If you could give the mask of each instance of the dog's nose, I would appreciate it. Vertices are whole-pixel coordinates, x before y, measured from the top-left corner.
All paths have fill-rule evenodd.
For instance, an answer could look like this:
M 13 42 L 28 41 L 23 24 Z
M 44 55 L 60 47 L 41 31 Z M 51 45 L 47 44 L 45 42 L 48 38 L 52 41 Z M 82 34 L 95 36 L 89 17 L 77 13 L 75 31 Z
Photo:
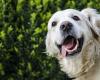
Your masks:
M 65 21 L 67 22 L 63 22 L 60 27 L 61 30 L 63 31 L 67 31 L 71 30 L 72 26 L 73 26 L 71 22 Z

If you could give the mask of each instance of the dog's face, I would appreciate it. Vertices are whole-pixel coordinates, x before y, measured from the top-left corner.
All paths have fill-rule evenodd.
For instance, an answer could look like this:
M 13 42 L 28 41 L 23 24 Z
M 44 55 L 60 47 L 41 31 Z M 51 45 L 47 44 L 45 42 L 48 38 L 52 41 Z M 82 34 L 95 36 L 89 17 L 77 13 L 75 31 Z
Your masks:
M 80 73 L 78 72 L 81 72 L 83 65 L 85 65 L 86 62 L 94 56 L 93 52 L 92 54 L 93 50 L 94 52 L 93 47 L 94 49 L 93 42 L 94 38 L 97 38 L 99 33 L 100 32 L 95 33 L 97 32 L 93 31 L 92 25 L 93 26 L 89 20 L 90 20 L 90 16 L 88 17 L 87 13 L 85 16 L 85 12 L 88 10 L 80 11 L 79 11 L 72 9 L 66 9 L 68 10 L 59 11 L 54 14 L 51 18 L 48 23 L 48 31 L 46 39 L 46 45 L 47 51 L 49 54 L 50 55 L 55 57 L 59 60 L 63 71 L 70 75 L 70 76 L 74 76 L 78 74 Z M 89 51 L 92 51 L 91 54 L 90 55 Z

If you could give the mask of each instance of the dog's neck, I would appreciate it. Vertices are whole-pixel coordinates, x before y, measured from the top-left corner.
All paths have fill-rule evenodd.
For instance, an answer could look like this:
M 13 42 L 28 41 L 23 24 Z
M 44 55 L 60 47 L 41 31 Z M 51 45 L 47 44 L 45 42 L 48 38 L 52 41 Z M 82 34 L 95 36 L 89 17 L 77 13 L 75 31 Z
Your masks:
M 93 54 L 97 53 L 98 54 L 94 56 L 96 56 L 95 59 L 93 66 L 85 73 L 79 76 L 72 80 L 100 80 L 100 43 L 97 42 L 95 45 L 96 49 L 96 52 Z M 98 45 L 98 46 L 97 47 L 97 45 Z
M 93 67 L 86 73 L 85 74 L 75 78 L 74 80 L 100 80 L 100 58 L 99 58 Z

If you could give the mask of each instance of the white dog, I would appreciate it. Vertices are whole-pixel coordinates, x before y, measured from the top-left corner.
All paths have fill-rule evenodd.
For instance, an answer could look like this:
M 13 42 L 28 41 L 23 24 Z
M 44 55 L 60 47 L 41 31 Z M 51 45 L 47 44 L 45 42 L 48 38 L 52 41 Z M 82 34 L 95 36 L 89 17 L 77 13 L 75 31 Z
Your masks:
M 65 72 L 70 77 L 75 79 L 73 80 L 100 80 L 100 14 L 97 13 L 95 9 L 87 8 L 81 11 L 76 10 L 72 9 L 69 9 L 61 11 L 56 12 L 51 18 L 48 23 L 48 31 L 46 39 L 46 48 L 49 55 L 57 58 L 59 61 L 61 68 L 61 70 Z

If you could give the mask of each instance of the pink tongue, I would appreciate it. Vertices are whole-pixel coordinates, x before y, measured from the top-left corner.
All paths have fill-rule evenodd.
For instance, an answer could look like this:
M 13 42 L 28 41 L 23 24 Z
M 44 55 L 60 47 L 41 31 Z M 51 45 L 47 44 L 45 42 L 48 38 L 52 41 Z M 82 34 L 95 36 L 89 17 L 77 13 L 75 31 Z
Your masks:
M 76 44 L 74 43 L 74 39 L 71 40 L 63 44 L 61 48 L 61 53 L 64 58 L 68 53 L 68 50 L 70 50 L 70 51 L 74 49 L 72 48 L 74 48 Z

